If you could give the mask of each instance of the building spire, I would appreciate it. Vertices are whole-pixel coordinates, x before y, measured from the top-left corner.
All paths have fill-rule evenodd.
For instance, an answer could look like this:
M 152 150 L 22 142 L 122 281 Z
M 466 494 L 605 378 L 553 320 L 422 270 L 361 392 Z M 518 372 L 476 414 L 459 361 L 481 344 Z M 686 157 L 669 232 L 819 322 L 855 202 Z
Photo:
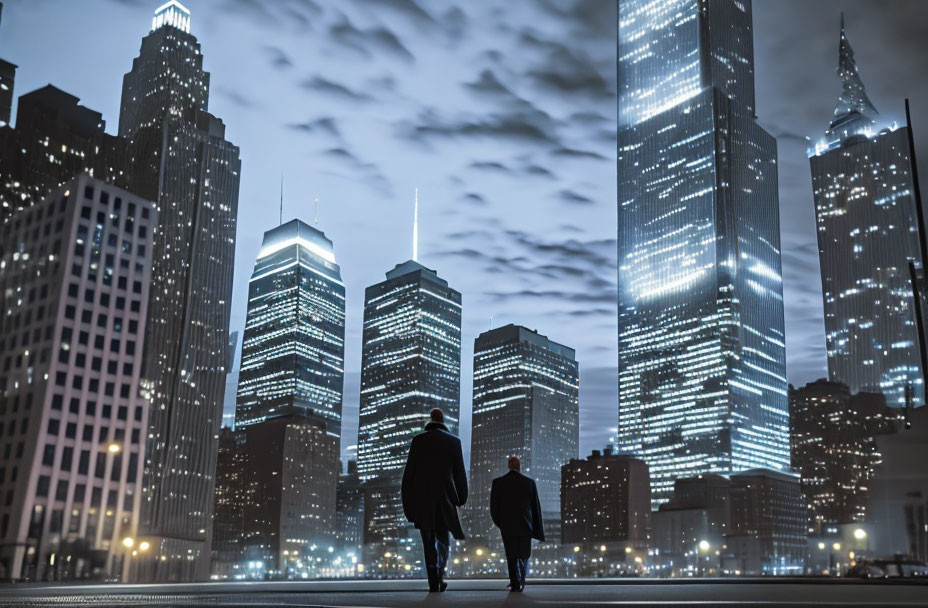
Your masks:
M 844 16 L 842 11 L 839 47 L 839 53 L 837 73 L 842 82 L 842 91 L 835 110 L 835 117 L 832 123 L 833 127 L 851 117 L 862 117 L 871 122 L 878 112 L 867 96 L 866 91 L 859 74 L 853 50 L 846 36 Z
M 418 187 L 415 190 L 414 216 L 413 235 L 413 254 L 412 259 L 414 262 L 418 262 Z
M 283 173 L 281 173 L 280 188 L 280 204 L 279 221 L 279 225 L 282 225 L 283 209 Z

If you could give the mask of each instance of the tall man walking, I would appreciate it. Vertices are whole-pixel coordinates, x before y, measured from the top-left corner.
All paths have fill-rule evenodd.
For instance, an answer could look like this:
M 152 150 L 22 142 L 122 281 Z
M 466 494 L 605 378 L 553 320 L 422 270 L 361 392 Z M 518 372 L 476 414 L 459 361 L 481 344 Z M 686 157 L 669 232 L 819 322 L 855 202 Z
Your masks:
M 543 542 L 545 540 L 540 502 L 535 481 L 521 473 L 521 464 L 518 457 L 512 456 L 508 460 L 509 473 L 493 480 L 490 499 L 492 521 L 500 528 L 507 560 L 511 592 L 520 592 L 524 589 L 533 538 Z
M 420 532 L 423 544 L 424 558 L 430 593 L 444 591 L 448 585 L 443 580 L 450 547 L 449 534 L 459 540 L 465 539 L 456 508 L 465 504 L 468 492 L 466 476 L 460 439 L 449 432 L 443 421 L 443 411 L 435 407 L 430 413 L 430 420 L 425 427 L 425 432 L 416 435 L 412 440 L 402 482 L 402 499 L 405 516 Z

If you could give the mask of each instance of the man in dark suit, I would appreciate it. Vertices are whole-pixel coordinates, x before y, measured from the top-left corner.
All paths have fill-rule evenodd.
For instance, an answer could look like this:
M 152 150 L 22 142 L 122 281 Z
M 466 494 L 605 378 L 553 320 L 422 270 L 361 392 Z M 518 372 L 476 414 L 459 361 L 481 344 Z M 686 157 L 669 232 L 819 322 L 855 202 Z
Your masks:
M 430 411 L 430 420 L 425 427 L 425 432 L 416 435 L 412 440 L 402 482 L 402 499 L 405 516 L 420 531 L 430 592 L 444 591 L 448 585 L 443 580 L 450 547 L 449 532 L 455 539 L 464 540 L 464 536 L 456 509 L 466 503 L 468 490 L 460 439 L 449 432 L 443 421 L 443 412 L 437 408 Z
M 545 540 L 540 502 L 535 481 L 520 472 L 521 464 L 518 457 L 513 456 L 508 460 L 509 473 L 493 480 L 491 494 L 491 517 L 496 526 L 500 528 L 507 560 L 511 592 L 520 592 L 524 589 L 530 555 L 532 537 L 542 542 Z

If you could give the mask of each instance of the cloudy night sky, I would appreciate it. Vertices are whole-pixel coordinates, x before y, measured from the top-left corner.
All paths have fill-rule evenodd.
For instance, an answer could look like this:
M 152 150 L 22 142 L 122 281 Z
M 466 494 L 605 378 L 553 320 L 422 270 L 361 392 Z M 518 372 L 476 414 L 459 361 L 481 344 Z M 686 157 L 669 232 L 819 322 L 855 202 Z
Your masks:
M 616 425 L 616 2 L 610 0 L 186 0 L 192 14 L 191 32 L 199 39 L 211 77 L 210 111 L 225 120 L 228 139 L 241 148 L 242 166 L 232 330 L 244 326 L 248 279 L 265 230 L 277 225 L 281 174 L 284 180 L 284 217 L 313 221 L 313 198 L 319 197 L 319 226 L 333 241 L 348 293 L 344 441 L 348 445 L 356 439 L 364 287 L 383 280 L 385 271 L 410 258 L 414 187 L 420 191 L 420 259 L 463 293 L 462 429 L 468 447 L 473 339 L 488 327 L 517 322 L 576 349 L 581 366 L 581 454 L 605 444 Z M 903 98 L 910 96 L 920 164 L 928 157 L 928 83 L 917 75 L 928 73 L 928 4 L 920 0 L 753 0 L 758 121 L 779 140 L 781 218 L 789 380 L 798 385 L 825 375 L 821 292 L 806 137 L 818 138 L 829 122 L 841 86 L 835 73 L 841 10 L 871 100 L 886 120 L 904 120 Z M 116 130 L 123 74 L 130 69 L 159 0 L 6 0 L 0 30 L 0 57 L 17 64 L 16 96 L 51 83 L 80 98 L 83 104 L 104 114 L 108 133 Z

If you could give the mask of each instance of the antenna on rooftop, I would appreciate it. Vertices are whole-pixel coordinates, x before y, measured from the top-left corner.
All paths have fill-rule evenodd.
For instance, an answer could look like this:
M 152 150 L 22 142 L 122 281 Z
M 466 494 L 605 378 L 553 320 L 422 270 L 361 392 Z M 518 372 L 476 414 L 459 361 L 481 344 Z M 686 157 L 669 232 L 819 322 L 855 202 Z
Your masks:
M 418 262 L 418 187 L 415 190 L 414 216 L 413 237 L 413 254 L 412 258 L 414 262 Z
M 280 208 L 279 221 L 279 225 L 282 225 L 283 209 L 283 173 L 281 173 L 280 188 Z

